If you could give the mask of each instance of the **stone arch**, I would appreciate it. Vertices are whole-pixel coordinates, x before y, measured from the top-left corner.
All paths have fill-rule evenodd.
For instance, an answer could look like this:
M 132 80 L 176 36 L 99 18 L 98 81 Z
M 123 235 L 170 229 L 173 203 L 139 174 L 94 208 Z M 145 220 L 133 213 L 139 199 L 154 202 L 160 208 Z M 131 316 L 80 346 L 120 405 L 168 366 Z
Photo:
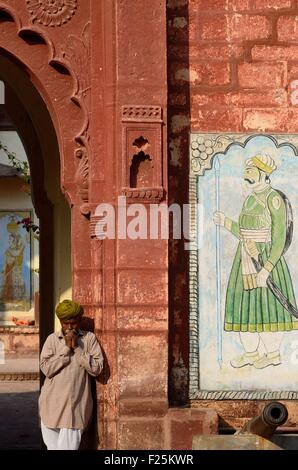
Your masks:
M 59 297 L 59 290 L 70 288 L 72 283 L 70 243 L 70 205 L 72 209 L 72 219 L 89 215 L 88 202 L 88 125 L 89 121 L 87 107 L 89 89 L 86 81 L 79 79 L 80 59 L 71 55 L 70 42 L 74 43 L 78 53 L 83 55 L 88 27 L 88 22 L 83 28 L 83 37 L 67 36 L 72 39 L 64 44 L 58 55 L 54 43 L 47 32 L 40 27 L 32 26 L 24 12 L 20 15 L 9 4 L 13 2 L 0 3 L 0 80 L 5 81 L 6 95 L 6 104 L 18 130 L 28 155 L 32 176 L 34 205 L 40 220 L 41 233 L 40 246 L 40 256 L 42 260 L 40 271 L 40 287 L 41 291 L 40 306 L 41 313 L 40 317 L 41 345 L 53 327 L 54 316 L 53 311 L 55 302 Z M 54 266 L 58 259 L 57 249 L 62 253 L 69 253 L 69 263 L 61 268 L 70 285 L 63 285 L 61 278 L 55 282 Z M 59 228 L 61 244 L 57 245 L 58 236 Z M 61 194 L 60 190 L 64 193 L 68 206 Z M 70 64 L 71 57 L 74 61 L 74 68 Z M 63 223 L 67 224 L 64 233 L 62 227 Z M 61 280 L 62 287 L 58 285 Z
M 86 181 L 89 177 L 86 173 L 86 161 L 89 151 L 89 137 L 88 133 L 89 121 L 88 105 L 90 100 L 90 88 L 89 84 L 90 74 L 86 73 L 89 59 L 89 31 L 88 10 L 86 16 L 78 15 L 79 23 L 74 26 L 72 34 L 65 35 L 60 32 L 47 31 L 43 26 L 35 26 L 30 19 L 29 12 L 24 11 L 20 14 L 8 2 L 0 2 L 0 49 L 14 61 L 20 62 L 26 71 L 29 79 L 35 87 L 45 103 L 51 117 L 56 132 L 61 164 L 61 187 L 72 206 L 78 201 L 82 203 L 82 212 L 86 215 L 90 214 L 87 207 L 88 199 L 86 195 Z M 75 177 L 77 166 L 84 166 L 84 178 L 79 183 L 84 185 L 85 193 L 84 200 L 76 190 Z M 76 34 L 77 28 L 81 28 L 80 34 Z M 85 156 L 83 163 L 81 156 Z M 53 43 L 55 38 L 57 44 Z
M 4 55 L 0 53 L 0 61 L 1 77 L 5 82 L 5 107 L 14 122 L 27 154 L 30 165 L 32 184 L 32 198 L 36 212 L 40 221 L 40 257 L 41 261 L 39 277 L 40 281 L 40 337 L 42 345 L 48 333 L 53 332 L 54 324 L 54 318 L 53 311 L 55 302 L 59 299 L 62 290 L 70 290 L 71 286 L 70 253 L 70 207 L 61 193 L 60 184 L 60 164 L 57 137 L 49 114 L 41 98 L 20 67 Z M 59 275 L 60 270 L 58 266 L 60 262 L 57 255 L 64 250 L 64 260 L 66 260 L 63 276 Z M 60 240 L 59 235 L 61 219 L 64 224 L 64 237 Z M 34 109 L 34 113 L 31 112 L 30 106 Z M 62 242 L 64 246 L 63 250 L 61 246 Z

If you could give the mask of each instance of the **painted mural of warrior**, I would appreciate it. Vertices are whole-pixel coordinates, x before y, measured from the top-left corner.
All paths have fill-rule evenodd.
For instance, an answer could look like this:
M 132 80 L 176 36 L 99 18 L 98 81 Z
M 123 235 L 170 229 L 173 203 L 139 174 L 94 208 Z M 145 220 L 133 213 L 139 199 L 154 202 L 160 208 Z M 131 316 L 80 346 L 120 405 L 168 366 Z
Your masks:
M 252 192 L 246 199 L 237 222 L 230 219 L 221 212 L 215 212 L 214 217 L 215 224 L 222 226 L 240 240 L 233 263 L 229 279 L 226 296 L 224 330 L 228 332 L 239 332 L 240 338 L 244 351 L 241 355 L 231 360 L 231 365 L 236 368 L 252 365 L 259 370 L 272 365 L 276 366 L 281 363 L 280 348 L 283 332 L 298 329 L 298 322 L 278 300 L 276 296 L 268 287 L 267 282 L 269 276 L 283 295 L 295 309 L 296 303 L 290 272 L 283 255 L 287 241 L 287 200 L 281 192 L 272 188 L 270 176 L 277 168 L 273 159 L 267 155 L 256 155 L 245 162 L 244 178 Z M 262 341 L 266 354 L 261 356 L 259 350 Z M 260 261 L 262 269 L 258 270 L 255 263 Z

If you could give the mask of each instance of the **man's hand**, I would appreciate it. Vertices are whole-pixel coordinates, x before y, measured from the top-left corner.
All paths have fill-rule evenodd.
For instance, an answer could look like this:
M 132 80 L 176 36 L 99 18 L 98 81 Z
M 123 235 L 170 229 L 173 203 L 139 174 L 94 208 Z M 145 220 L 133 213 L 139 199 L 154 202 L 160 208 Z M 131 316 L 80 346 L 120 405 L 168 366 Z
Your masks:
M 66 346 L 68 346 L 71 350 L 72 348 L 72 335 L 70 333 L 66 333 L 64 337 Z
M 269 272 L 264 268 L 263 267 L 257 275 L 257 280 L 256 278 L 257 283 L 257 287 L 267 287 L 267 280 L 269 276 Z
M 74 349 L 78 346 L 78 336 L 75 330 L 66 330 L 65 335 L 65 343 L 69 348 L 73 350 Z
M 215 212 L 213 218 L 213 220 L 215 224 L 220 226 L 224 226 L 225 220 L 225 214 L 221 212 Z
M 78 346 L 78 337 L 77 333 L 73 333 L 72 340 L 72 349 L 76 349 Z

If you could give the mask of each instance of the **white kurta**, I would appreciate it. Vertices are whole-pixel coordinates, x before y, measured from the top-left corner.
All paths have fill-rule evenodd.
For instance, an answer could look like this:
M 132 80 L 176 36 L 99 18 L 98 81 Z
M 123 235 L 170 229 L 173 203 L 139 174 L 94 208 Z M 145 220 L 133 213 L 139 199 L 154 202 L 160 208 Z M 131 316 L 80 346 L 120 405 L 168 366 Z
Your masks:
M 101 372 L 103 365 L 103 357 L 100 346 L 94 334 L 90 332 L 79 330 L 78 346 L 73 353 L 73 351 L 65 345 L 65 340 L 62 332 L 51 334 L 47 339 L 42 350 L 40 360 L 40 367 L 46 378 L 40 394 L 39 403 L 40 416 L 43 423 L 47 428 L 55 429 L 59 428 L 84 430 L 88 425 L 92 416 L 93 404 L 91 392 L 91 387 L 90 376 L 97 376 Z

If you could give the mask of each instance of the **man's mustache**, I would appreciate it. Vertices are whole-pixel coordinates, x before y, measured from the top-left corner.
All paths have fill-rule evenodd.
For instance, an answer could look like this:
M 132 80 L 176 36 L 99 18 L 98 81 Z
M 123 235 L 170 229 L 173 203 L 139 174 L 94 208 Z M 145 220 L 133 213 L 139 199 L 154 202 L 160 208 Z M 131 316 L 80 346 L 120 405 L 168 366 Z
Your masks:
M 75 332 L 73 333 L 78 334 L 78 330 L 75 328 L 67 328 L 69 329 L 65 329 L 65 333 L 71 332 Z
M 255 182 L 256 181 L 248 178 L 243 179 L 248 182 L 250 184 L 254 184 Z

